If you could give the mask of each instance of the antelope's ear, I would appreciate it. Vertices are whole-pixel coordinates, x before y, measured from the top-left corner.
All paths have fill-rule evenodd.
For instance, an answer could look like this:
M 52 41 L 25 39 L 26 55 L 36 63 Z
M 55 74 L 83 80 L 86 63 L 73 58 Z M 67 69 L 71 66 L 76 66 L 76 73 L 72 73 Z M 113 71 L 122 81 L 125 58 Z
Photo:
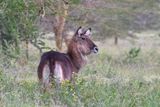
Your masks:
M 85 31 L 84 35 L 90 37 L 92 33 L 91 32 L 91 28 L 89 28 L 89 29 Z
M 77 30 L 75 36 L 79 36 L 80 37 L 83 32 L 82 29 L 81 25 Z

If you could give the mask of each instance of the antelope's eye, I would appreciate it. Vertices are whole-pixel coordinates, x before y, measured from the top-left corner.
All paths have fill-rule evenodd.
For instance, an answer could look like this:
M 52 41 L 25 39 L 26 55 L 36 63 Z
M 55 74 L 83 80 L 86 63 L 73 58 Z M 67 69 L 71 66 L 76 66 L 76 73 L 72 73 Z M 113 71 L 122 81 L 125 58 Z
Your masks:
M 81 37 L 82 40 L 85 40 L 87 38 Z

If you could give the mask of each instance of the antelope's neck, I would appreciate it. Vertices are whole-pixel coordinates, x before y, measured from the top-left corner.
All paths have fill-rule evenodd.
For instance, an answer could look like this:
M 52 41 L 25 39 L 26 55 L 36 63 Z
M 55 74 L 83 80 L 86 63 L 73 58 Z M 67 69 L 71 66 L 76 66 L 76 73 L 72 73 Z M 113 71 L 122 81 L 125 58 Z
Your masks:
M 87 60 L 86 55 L 85 57 L 82 53 L 81 54 L 79 50 L 75 50 L 75 52 L 73 49 L 72 51 L 68 51 L 68 53 L 67 53 L 69 56 L 75 69 L 74 73 L 75 72 L 78 72 L 81 68 L 83 66 L 86 64 L 86 58 Z

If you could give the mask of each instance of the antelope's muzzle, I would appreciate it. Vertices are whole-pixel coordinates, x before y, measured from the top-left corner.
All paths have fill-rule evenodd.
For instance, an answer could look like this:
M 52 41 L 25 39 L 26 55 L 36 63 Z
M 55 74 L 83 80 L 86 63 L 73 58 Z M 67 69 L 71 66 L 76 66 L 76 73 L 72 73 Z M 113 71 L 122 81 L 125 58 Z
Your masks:
M 98 47 L 96 45 L 93 49 L 94 54 L 95 53 L 98 53 Z

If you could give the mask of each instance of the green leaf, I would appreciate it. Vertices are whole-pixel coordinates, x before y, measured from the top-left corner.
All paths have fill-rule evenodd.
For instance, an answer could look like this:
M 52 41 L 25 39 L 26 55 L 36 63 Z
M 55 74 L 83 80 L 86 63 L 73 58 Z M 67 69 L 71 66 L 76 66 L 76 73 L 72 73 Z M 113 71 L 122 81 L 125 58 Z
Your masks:
M 74 4 L 79 4 L 80 2 L 80 0 L 71 0 L 71 3 Z

